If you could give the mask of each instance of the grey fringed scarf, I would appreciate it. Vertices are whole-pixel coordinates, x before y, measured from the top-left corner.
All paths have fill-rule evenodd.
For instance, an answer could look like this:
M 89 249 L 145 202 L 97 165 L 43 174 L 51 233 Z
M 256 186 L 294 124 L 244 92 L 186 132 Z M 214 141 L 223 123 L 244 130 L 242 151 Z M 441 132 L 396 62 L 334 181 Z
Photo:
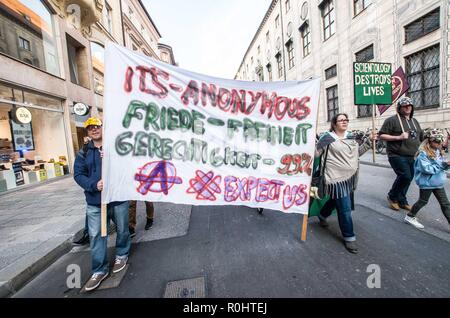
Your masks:
M 329 146 L 325 169 L 325 175 L 326 193 L 333 199 L 341 198 L 347 196 L 356 189 L 358 178 L 359 160 L 359 156 L 370 148 L 370 141 L 366 142 L 359 146 L 355 139 L 347 139 L 352 135 L 347 131 L 344 138 L 340 138 L 335 133 L 331 132 L 329 134 L 336 140 L 329 145 Z

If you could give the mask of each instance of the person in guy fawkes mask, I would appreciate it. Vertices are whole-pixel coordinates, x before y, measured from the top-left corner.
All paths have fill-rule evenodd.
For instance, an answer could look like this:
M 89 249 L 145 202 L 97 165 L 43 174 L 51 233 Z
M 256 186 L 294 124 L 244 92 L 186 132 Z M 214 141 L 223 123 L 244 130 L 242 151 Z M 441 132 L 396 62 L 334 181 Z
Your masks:
M 397 113 L 386 119 L 381 128 L 379 134 L 379 139 L 386 141 L 387 149 L 386 149 L 389 162 L 397 176 L 387 196 L 387 200 L 390 208 L 397 211 L 404 209 L 411 212 L 411 207 L 408 203 L 406 195 L 409 188 L 410 184 L 414 177 L 414 157 L 423 139 L 423 133 L 419 123 L 413 116 L 414 112 L 414 105 L 412 99 L 406 96 L 399 99 L 397 103 Z

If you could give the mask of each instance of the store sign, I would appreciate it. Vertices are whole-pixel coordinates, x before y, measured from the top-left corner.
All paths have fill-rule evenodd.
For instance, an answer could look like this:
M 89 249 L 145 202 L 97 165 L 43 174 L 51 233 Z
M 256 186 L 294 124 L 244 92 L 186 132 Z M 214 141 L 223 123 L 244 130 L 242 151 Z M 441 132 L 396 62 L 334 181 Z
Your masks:
M 23 170 L 21 162 L 16 162 L 12 164 L 12 167 L 15 175 L 16 183 L 17 186 L 24 185 L 25 183 L 24 179 Z
M 11 133 L 14 147 L 14 151 L 25 151 L 34 150 L 35 148 L 33 135 L 32 124 L 31 122 L 27 123 L 18 123 L 14 120 L 10 120 L 11 129 Z
M 391 104 L 392 100 L 392 80 L 391 65 L 390 63 L 354 62 L 354 104 L 357 105 L 380 104 Z
M 26 108 L 24 107 L 20 107 L 15 110 L 15 118 L 18 123 L 22 124 L 26 124 L 30 123 L 32 119 L 32 115 L 30 111 Z
M 83 116 L 87 115 L 89 111 L 89 107 L 83 103 L 75 103 L 73 107 L 74 112 L 76 115 Z

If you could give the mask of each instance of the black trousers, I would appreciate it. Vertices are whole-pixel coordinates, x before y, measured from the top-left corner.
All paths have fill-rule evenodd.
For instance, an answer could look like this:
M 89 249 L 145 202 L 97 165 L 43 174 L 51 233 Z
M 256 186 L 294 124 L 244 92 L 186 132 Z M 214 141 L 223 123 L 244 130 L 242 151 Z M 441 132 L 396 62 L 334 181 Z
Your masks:
M 450 225 L 450 203 L 447 197 L 446 192 L 444 187 L 439 189 L 420 189 L 420 195 L 419 199 L 413 206 L 411 210 L 407 215 L 411 217 L 415 217 L 421 208 L 423 208 L 427 204 L 432 193 L 434 194 L 440 205 L 442 212 Z

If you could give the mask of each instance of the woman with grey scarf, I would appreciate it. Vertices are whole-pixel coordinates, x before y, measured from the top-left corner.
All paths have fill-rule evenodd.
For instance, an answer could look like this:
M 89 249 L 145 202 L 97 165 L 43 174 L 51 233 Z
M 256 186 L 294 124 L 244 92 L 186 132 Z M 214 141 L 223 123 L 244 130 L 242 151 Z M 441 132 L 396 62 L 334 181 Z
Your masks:
M 356 237 L 353 231 L 353 224 L 351 214 L 353 193 L 356 189 L 358 177 L 359 165 L 359 157 L 371 148 L 371 141 L 377 137 L 373 135 L 367 139 L 359 146 L 351 132 L 347 130 L 349 120 L 347 114 L 341 113 L 334 116 L 331 120 L 331 126 L 330 131 L 324 134 L 317 143 L 316 150 L 316 156 L 322 155 L 321 165 L 325 165 L 324 169 L 325 183 L 325 194 L 330 198 L 320 211 L 319 217 L 320 225 L 324 227 L 328 227 L 327 219 L 331 214 L 334 209 L 336 209 L 340 228 L 343 236 L 346 249 L 350 252 L 356 254 L 358 251 L 356 244 Z

